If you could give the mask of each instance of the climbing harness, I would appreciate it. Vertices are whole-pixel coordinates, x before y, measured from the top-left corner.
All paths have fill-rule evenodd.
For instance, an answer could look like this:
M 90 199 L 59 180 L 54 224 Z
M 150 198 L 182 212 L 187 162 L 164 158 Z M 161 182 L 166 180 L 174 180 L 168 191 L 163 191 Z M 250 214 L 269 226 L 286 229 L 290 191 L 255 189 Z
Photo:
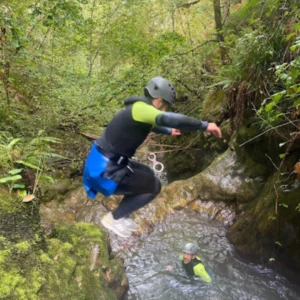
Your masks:
M 148 153 L 148 160 L 152 162 L 153 164 L 153 170 L 158 173 L 159 173 L 163 172 L 164 168 L 164 166 L 160 161 L 159 163 L 156 159 L 156 154 L 154 153 Z

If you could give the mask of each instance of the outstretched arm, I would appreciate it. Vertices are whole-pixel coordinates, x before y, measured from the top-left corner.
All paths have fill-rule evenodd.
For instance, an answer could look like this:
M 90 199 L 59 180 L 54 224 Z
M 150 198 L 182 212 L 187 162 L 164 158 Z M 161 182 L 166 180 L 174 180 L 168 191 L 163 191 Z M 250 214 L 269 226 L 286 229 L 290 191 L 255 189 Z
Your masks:
M 154 126 L 158 126 L 172 128 L 172 135 L 176 135 L 180 134 L 180 130 L 189 130 L 187 131 L 196 130 L 200 130 L 208 132 L 213 134 L 220 139 L 222 135 L 220 128 L 214 123 L 210 123 L 186 116 L 178 113 L 162 112 L 158 110 L 152 106 L 145 103 L 141 101 L 137 101 L 139 102 L 134 103 L 132 109 L 132 115 L 134 120 L 141 122 L 150 124 Z M 173 130 L 177 129 L 177 131 Z
M 206 131 L 215 135 L 216 137 L 221 138 L 222 134 L 220 128 L 214 123 L 209 123 L 205 121 L 203 121 L 180 114 L 176 113 L 165 112 L 158 115 L 157 115 L 155 120 L 157 125 L 166 127 L 170 127 L 182 130 L 189 130 L 187 131 L 199 130 Z
M 200 130 L 205 131 L 208 125 L 208 122 L 203 121 L 193 118 L 177 113 L 164 112 L 164 113 L 159 114 L 156 118 L 156 124 L 160 126 L 163 126 L 175 128 L 183 130 Z

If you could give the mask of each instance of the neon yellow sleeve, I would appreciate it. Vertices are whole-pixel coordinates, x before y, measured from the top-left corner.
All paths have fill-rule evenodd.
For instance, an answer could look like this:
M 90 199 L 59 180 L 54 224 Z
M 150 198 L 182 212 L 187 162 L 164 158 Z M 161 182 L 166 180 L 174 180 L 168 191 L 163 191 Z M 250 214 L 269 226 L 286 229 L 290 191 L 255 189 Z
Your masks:
M 156 121 L 155 123 L 156 118 L 158 115 L 164 113 L 154 107 L 153 106 L 141 101 L 137 101 L 139 102 L 135 102 L 132 107 L 132 116 L 135 121 L 137 121 L 153 125 L 154 126 L 156 125 Z
M 211 278 L 206 271 L 204 265 L 200 263 L 198 264 L 193 268 L 195 275 L 201 277 L 205 282 L 209 282 L 210 283 L 212 281 Z

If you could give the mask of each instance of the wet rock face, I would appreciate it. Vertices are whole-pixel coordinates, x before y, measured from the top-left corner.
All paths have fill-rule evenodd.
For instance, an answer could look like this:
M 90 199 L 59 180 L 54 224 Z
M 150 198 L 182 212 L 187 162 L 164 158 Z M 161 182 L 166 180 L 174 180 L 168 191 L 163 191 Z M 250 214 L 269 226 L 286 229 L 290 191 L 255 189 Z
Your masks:
M 56 224 L 73 224 L 77 221 L 76 217 L 77 211 L 84 207 L 86 202 L 88 206 L 93 203 L 89 201 L 83 188 L 79 188 L 72 191 L 70 191 L 64 196 L 64 200 L 62 202 L 60 195 L 55 199 L 49 202 L 41 204 L 40 209 L 41 220 L 41 224 L 44 229 L 46 234 L 49 235 L 52 231 Z
M 220 202 L 210 201 L 194 200 L 188 207 L 197 212 L 201 215 L 207 218 L 217 220 L 223 222 L 224 225 L 232 225 L 234 220 L 236 216 L 236 206 L 237 205 L 233 204 L 228 205 L 228 203 L 221 201 Z
M 300 241 L 300 214 L 296 208 L 300 202 L 300 181 L 293 179 L 290 182 L 280 186 L 279 189 L 284 190 L 283 194 L 277 198 L 278 192 L 274 188 L 278 179 L 278 176 L 271 176 L 265 185 L 263 189 L 255 199 L 249 208 L 240 216 L 235 224 L 229 229 L 229 238 L 231 241 L 242 254 L 256 258 L 281 272 L 292 280 L 300 280 L 300 261 L 299 257 Z
M 174 210 L 181 209 L 197 199 L 204 201 L 211 200 L 230 202 L 245 203 L 253 199 L 263 185 L 265 174 L 265 167 L 255 162 L 239 149 L 243 156 L 242 162 L 235 150 L 235 147 L 232 146 L 219 156 L 202 172 L 184 181 L 177 181 L 172 183 L 163 189 L 160 195 L 151 203 L 134 214 L 135 219 L 141 226 L 141 232 L 150 232 L 156 222 L 165 218 L 166 214 L 174 212 Z M 41 209 L 42 223 L 47 232 L 51 232 L 51 225 L 63 220 L 68 223 L 72 223 L 80 221 L 93 222 L 100 225 L 100 220 L 105 211 L 103 205 L 107 210 L 112 210 L 116 208 L 122 197 L 113 197 L 105 198 L 98 194 L 96 202 L 90 201 L 87 197 L 83 188 L 78 188 L 71 192 L 64 195 L 57 200 L 42 204 Z M 207 212 L 213 209 L 207 206 L 207 202 L 201 202 L 201 209 L 194 207 L 199 211 L 206 210 Z M 221 211 L 218 207 L 216 211 Z
M 258 175 L 254 177 L 251 173 L 253 169 L 240 163 L 234 150 L 228 149 L 227 151 L 214 160 L 212 164 L 201 173 L 187 180 L 184 185 L 187 188 L 192 187 L 194 198 L 198 197 L 203 200 L 212 200 L 246 202 L 252 200 L 264 182 L 264 178 Z
M 163 188 L 161 194 L 147 206 L 142 208 L 133 214 L 133 218 L 140 226 L 140 234 L 151 232 L 156 222 L 164 219 L 167 215 L 185 207 L 192 203 L 191 208 L 208 216 L 223 221 L 226 225 L 232 222 L 234 208 L 233 206 L 229 209 L 225 203 L 217 203 L 205 201 L 213 199 L 235 201 L 242 193 L 253 188 L 253 183 L 250 179 L 247 184 L 244 184 L 240 173 L 245 174 L 241 171 L 237 173 L 230 168 L 236 167 L 235 160 L 235 156 L 230 151 L 224 157 L 216 162 L 218 172 L 210 169 L 186 181 L 177 181 Z M 92 201 L 88 199 L 83 188 L 84 187 L 80 187 L 67 194 L 64 201 L 52 201 L 48 203 L 42 203 L 40 211 L 42 220 L 42 224 L 46 231 L 50 234 L 54 224 L 61 223 L 70 224 L 81 221 L 86 222 L 93 223 L 101 226 L 101 219 L 107 210 L 112 210 L 116 208 L 122 197 L 112 197 L 106 198 L 98 194 L 96 200 Z M 236 186 L 230 184 L 230 179 L 238 177 L 235 181 Z M 224 179 L 226 178 L 226 182 L 220 186 L 219 181 Z M 226 176 L 221 172 L 226 172 Z
M 167 177 L 169 182 L 174 182 L 172 181 L 186 179 L 202 171 L 207 167 L 208 167 L 213 160 L 227 149 L 227 143 L 223 140 L 218 140 L 213 137 L 204 136 L 204 133 L 184 133 L 181 137 L 177 138 L 173 137 L 169 137 L 170 141 L 165 141 L 168 143 L 179 145 L 183 147 L 183 151 L 172 152 L 169 154 L 167 153 L 165 161 L 166 167 L 168 171 Z M 188 144 L 192 148 L 184 149 Z

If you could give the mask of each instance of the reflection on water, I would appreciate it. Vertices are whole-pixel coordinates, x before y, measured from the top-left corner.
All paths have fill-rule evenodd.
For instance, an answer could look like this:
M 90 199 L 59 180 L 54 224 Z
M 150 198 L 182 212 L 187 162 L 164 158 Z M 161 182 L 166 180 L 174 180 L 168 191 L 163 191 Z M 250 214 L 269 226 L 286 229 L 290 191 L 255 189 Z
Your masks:
M 129 280 L 130 288 L 128 295 L 128 300 L 163 299 L 171 300 L 180 299 L 231 299 L 268 299 L 272 300 L 279 299 L 300 299 L 300 289 L 272 271 L 264 267 L 246 262 L 236 253 L 233 247 L 226 238 L 226 230 L 223 225 L 215 221 L 204 219 L 192 211 L 187 209 L 170 216 L 165 222 L 157 225 L 154 231 L 146 239 L 132 241 L 132 245 L 127 246 L 125 258 L 126 272 Z M 182 268 L 178 258 L 186 242 L 196 242 L 200 248 L 199 254 L 213 280 L 211 284 L 205 283 L 199 278 L 188 277 Z M 174 266 L 172 271 L 165 270 L 168 265 Z

